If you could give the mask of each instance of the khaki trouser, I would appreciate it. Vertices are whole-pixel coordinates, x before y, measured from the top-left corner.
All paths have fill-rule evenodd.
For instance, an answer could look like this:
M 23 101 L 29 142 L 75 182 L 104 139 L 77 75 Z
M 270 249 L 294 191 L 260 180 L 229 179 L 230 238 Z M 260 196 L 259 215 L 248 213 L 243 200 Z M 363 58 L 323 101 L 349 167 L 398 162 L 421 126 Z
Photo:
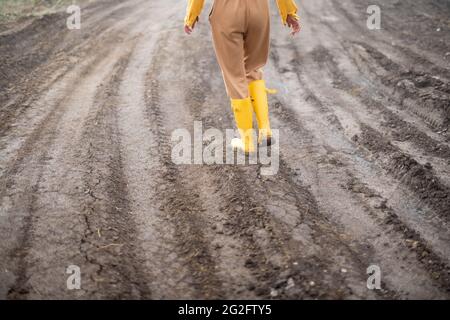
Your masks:
M 262 79 L 262 72 L 261 68 L 266 64 L 269 52 L 269 40 L 270 26 L 269 7 L 268 0 L 215 0 L 209 19 L 212 29 L 214 46 L 218 62 L 221 68 L 227 92 L 231 99 L 243 99 L 249 97 L 248 84 L 253 81 Z

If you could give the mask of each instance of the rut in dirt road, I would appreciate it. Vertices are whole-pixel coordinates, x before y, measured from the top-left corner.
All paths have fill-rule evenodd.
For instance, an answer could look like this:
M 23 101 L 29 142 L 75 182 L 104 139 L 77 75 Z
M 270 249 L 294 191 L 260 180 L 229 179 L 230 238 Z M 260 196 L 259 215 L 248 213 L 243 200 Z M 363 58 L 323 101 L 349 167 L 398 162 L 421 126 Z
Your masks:
M 383 30 L 369 32 L 365 26 L 368 1 L 339 3 L 329 0 L 299 2 L 304 31 L 294 40 L 281 25 L 272 2 L 272 51 L 264 78 L 280 93 L 270 97 L 272 127 L 280 130 L 278 172 L 272 176 L 261 175 L 262 165 L 176 165 L 172 160 L 172 131 L 185 128 L 192 134 L 195 121 L 201 121 L 203 130 L 214 128 L 224 132 L 235 125 L 210 40 L 209 26 L 202 20 L 190 38 L 181 33 L 185 4 L 179 1 L 97 1 L 83 8 L 83 26 L 77 35 L 64 28 L 64 13 L 49 15 L 0 34 L 0 55 L 10 64 L 0 67 L 0 142 L 0 297 L 11 299 L 50 298 L 153 298 L 318 299 L 448 298 L 450 294 L 450 141 L 448 132 L 450 96 L 448 58 L 449 29 L 443 26 L 440 35 L 433 34 L 435 20 L 445 25 L 450 11 L 445 1 L 384 2 L 379 4 L 386 15 Z M 368 266 L 378 265 L 382 272 L 382 290 L 367 290 Z M 80 266 L 82 277 L 81 290 L 67 290 L 68 265 Z M 413 22 L 406 14 L 421 20 L 422 36 L 408 32 Z

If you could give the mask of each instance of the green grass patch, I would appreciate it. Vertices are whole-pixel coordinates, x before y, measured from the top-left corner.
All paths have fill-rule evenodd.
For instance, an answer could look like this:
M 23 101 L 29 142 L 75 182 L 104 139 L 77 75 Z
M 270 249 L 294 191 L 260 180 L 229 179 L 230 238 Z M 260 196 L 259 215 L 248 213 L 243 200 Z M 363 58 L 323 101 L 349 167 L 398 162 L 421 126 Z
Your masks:
M 73 3 L 75 4 L 81 1 L 65 0 L 0 0 L 0 23 L 12 21 L 22 17 L 31 16 L 40 16 L 44 14 L 50 13 L 62 8 Z

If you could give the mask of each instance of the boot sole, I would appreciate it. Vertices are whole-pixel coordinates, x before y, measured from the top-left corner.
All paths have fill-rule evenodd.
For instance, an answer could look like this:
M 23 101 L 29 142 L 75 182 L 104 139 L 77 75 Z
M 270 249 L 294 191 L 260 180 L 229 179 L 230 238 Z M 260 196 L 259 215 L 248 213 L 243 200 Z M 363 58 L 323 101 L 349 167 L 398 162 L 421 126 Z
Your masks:
M 259 142 L 259 146 L 263 147 L 267 147 L 270 146 L 275 143 L 275 139 L 273 137 L 269 136 L 270 137 L 266 137 L 260 144 Z

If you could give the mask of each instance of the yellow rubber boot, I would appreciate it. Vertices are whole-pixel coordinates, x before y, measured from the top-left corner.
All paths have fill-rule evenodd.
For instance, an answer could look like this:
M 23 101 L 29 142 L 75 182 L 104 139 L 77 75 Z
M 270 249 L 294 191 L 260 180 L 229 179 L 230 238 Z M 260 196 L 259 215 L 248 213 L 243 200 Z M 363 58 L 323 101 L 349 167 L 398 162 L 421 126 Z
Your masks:
M 272 133 L 270 127 L 267 92 L 269 90 L 266 88 L 264 80 L 258 80 L 252 81 L 249 85 L 249 90 L 251 98 L 254 111 L 256 115 L 257 122 L 259 131 L 258 140 L 259 145 L 266 145 L 268 146 L 272 144 Z
M 237 127 L 238 127 L 241 139 L 233 139 L 231 143 L 234 149 L 239 149 L 247 154 L 249 154 L 255 151 L 253 140 L 253 117 L 252 104 L 250 98 L 244 99 L 231 99 L 232 110 L 233 110 Z

